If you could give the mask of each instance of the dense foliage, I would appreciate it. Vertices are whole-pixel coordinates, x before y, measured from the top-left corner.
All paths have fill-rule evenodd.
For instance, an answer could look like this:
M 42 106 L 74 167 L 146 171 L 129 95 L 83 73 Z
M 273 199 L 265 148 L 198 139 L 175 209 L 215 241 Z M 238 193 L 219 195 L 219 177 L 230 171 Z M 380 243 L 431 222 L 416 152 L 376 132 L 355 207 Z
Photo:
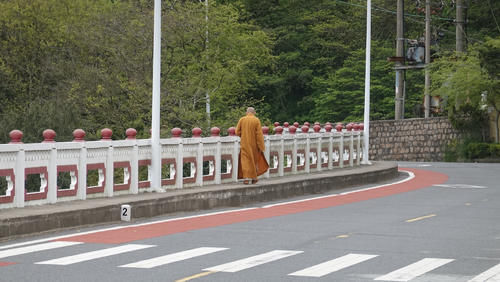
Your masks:
M 196 126 L 207 130 L 210 125 L 225 129 L 235 124 L 247 105 L 253 105 L 264 122 L 276 121 L 352 121 L 361 119 L 363 111 L 366 0 L 208 0 L 208 15 L 204 0 L 162 0 L 162 25 L 161 136 L 168 136 L 171 128 L 180 127 L 187 131 Z M 40 142 L 43 129 L 51 128 L 57 131 L 57 141 L 71 140 L 73 129 L 84 128 L 88 139 L 98 138 L 99 130 L 105 127 L 113 128 L 115 138 L 123 138 L 127 127 L 135 127 L 142 138 L 149 136 L 151 117 L 153 18 L 153 0 L 0 0 L 0 143 L 9 142 L 8 134 L 13 128 L 24 131 L 23 142 Z M 372 119 L 391 119 L 394 115 L 394 72 L 386 57 L 394 56 L 396 21 L 394 0 L 373 0 L 372 43 L 372 77 L 371 81 Z M 496 51 L 500 29 L 496 21 L 500 11 L 500 2 L 490 1 L 468 0 L 468 42 L 478 44 L 478 62 L 487 72 L 489 82 L 498 79 L 498 68 L 485 66 L 482 62 L 499 61 Z M 433 17 L 433 49 L 436 58 L 455 48 L 453 20 L 455 8 L 451 0 L 433 1 L 437 11 Z M 423 97 L 423 71 L 407 71 L 405 117 L 420 116 Z M 424 19 L 418 4 L 425 1 L 405 0 L 406 21 L 405 37 L 416 40 L 424 34 Z M 205 110 L 207 92 L 210 98 L 211 112 L 208 120 Z

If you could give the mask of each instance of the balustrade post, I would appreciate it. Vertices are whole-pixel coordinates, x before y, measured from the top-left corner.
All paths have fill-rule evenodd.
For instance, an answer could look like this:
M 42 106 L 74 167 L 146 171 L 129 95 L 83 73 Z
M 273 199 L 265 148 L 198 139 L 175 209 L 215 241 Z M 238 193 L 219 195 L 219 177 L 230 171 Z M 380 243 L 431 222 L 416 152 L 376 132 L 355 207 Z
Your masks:
M 316 169 L 318 172 L 322 170 L 322 166 L 323 162 L 322 157 L 322 133 L 318 133 L 318 138 L 317 155 L 317 164 Z
M 50 147 L 49 157 L 47 169 L 47 174 L 46 178 L 48 179 L 47 188 L 47 199 L 48 203 L 52 204 L 57 202 L 57 175 L 58 177 L 57 168 L 57 148 L 53 144 Z M 56 132 L 51 129 L 47 129 L 43 131 L 42 135 L 44 139 L 42 143 L 55 143 L 54 138 L 55 140 Z
M 87 192 L 87 149 L 85 143 L 81 144 L 80 152 L 78 170 L 78 184 L 77 199 L 82 200 L 86 200 Z
M 19 146 L 16 158 L 15 172 L 15 190 L 14 203 L 15 207 L 21 208 L 25 206 L 25 170 L 26 166 L 25 159 L 25 152 L 23 147 Z
M 269 135 L 269 127 L 265 126 L 261 128 L 264 136 L 265 149 L 264 154 L 265 157 L 267 162 L 270 163 L 270 139 L 268 133 Z M 265 179 L 270 178 L 270 171 L 269 169 L 265 172 L 264 177 Z
M 288 133 L 289 131 L 289 126 L 290 126 L 288 122 L 285 122 L 283 123 L 284 133 Z
M 364 150 L 364 141 L 363 143 L 364 137 L 363 139 L 364 133 L 364 127 L 363 123 L 361 123 L 359 124 L 360 132 L 360 154 L 359 152 L 360 164 L 361 164 L 363 158 L 364 160 L 364 154 L 363 156 Z
M 215 161 L 215 184 L 220 184 L 221 182 L 221 172 L 220 174 L 221 168 L 221 144 L 220 133 L 220 129 L 214 126 L 211 130 L 211 136 L 216 138 L 217 140 L 216 148 Z
M 281 176 L 279 177 L 284 176 L 284 135 L 280 134 L 280 145 L 278 155 L 278 175 Z
M 113 197 L 114 191 L 114 160 L 113 155 L 114 149 L 111 140 L 112 133 L 111 129 L 105 128 L 101 130 L 101 141 L 107 142 L 108 148 L 106 157 L 106 161 L 105 168 L 106 168 L 105 175 L 105 182 L 104 195 L 107 197 Z
M 350 135 L 349 150 L 349 166 L 351 166 L 351 168 L 354 164 L 353 156 L 354 144 L 354 135 L 353 131 L 350 131 Z
M 78 170 L 78 184 L 77 199 L 82 200 L 86 200 L 87 192 L 87 150 L 86 145 L 84 141 L 85 133 L 82 129 L 77 129 L 73 131 L 74 138 L 73 142 L 80 142 L 81 144 L 79 159 Z
M 238 177 L 239 161 L 240 139 L 234 134 L 234 127 L 232 127 L 232 134 L 229 135 L 234 137 L 233 149 L 232 154 L 232 178 L 233 182 L 238 182 Z M 229 128 L 228 131 L 229 133 Z
M 296 174 L 297 172 L 297 146 L 296 133 L 297 127 L 295 126 L 290 126 L 289 128 L 289 132 L 293 137 L 292 159 L 292 174 Z
M 328 168 L 329 170 L 333 169 L 333 142 L 334 138 L 333 137 L 334 133 L 331 132 L 331 128 L 329 131 L 327 128 L 328 136 L 329 134 L 328 141 L 329 139 L 328 150 Z
M 183 141 L 181 137 L 182 131 L 180 128 L 174 128 L 171 130 L 172 136 L 172 138 L 175 138 L 178 142 L 177 146 L 176 163 L 175 184 L 175 188 L 179 188 L 177 189 L 183 188 L 183 177 L 184 179 L 183 172 L 183 168 L 184 164 L 183 157 Z
M 203 160 L 204 156 L 203 149 L 204 147 L 203 140 L 201 137 L 202 133 L 202 129 L 197 127 L 192 129 L 192 138 L 196 138 L 198 141 L 197 153 L 196 160 L 197 164 L 196 168 L 198 173 L 196 175 L 196 186 L 203 186 Z
M 23 146 L 20 144 L 23 144 L 22 139 L 23 135 L 22 131 L 18 130 L 13 130 L 8 134 L 11 140 L 8 144 L 18 144 L 18 151 L 16 155 L 16 160 L 14 172 L 15 178 L 14 189 L 15 193 L 14 198 L 14 207 L 24 207 L 25 203 L 25 152 Z
M 130 177 L 130 193 L 133 194 L 137 194 L 139 193 L 139 189 L 138 185 L 139 181 L 139 163 L 138 165 L 139 159 L 138 146 L 136 138 L 137 132 L 134 128 L 128 128 L 126 131 L 126 140 L 128 140 L 132 142 L 132 151 L 130 163 L 131 168 Z
M 344 166 L 344 131 L 343 133 L 341 128 L 340 131 L 340 136 L 339 153 L 339 168 L 343 168 Z M 338 132 L 338 128 L 337 126 L 337 130 Z
M 56 203 L 57 201 L 57 180 L 58 176 L 57 169 L 57 149 L 55 145 L 55 144 L 51 145 L 48 167 L 47 172 L 48 173 L 47 194 L 47 199 L 50 204 Z
M 305 134 L 307 138 L 306 139 L 305 160 L 305 173 L 310 173 L 310 134 L 308 133 L 309 129 L 310 128 L 306 125 L 304 125 L 302 128 L 303 135 L 304 134 Z M 307 123 L 309 122 L 304 123 L 306 124 Z
M 359 166 L 361 158 L 360 159 L 361 151 L 361 131 L 359 131 L 359 125 L 358 125 L 356 133 L 357 133 L 357 138 L 356 157 L 356 165 Z

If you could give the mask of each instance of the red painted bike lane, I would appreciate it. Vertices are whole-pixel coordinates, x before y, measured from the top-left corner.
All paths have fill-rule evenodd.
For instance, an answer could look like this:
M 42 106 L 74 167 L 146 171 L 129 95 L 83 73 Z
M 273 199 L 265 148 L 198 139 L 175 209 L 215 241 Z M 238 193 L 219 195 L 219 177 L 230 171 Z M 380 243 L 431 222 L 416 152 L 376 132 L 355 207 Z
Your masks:
M 59 239 L 57 241 L 69 241 L 89 243 L 96 243 L 117 244 L 157 237 L 194 230 L 225 225 L 303 212 L 336 206 L 393 195 L 424 188 L 434 185 L 443 183 L 447 181 L 448 176 L 444 174 L 426 170 L 405 168 L 399 170 L 411 172 L 416 176 L 412 179 L 401 183 L 385 185 L 371 189 L 362 190 L 344 194 L 338 194 L 307 200 L 282 204 L 268 207 L 239 210 L 196 216 L 185 218 L 166 220 L 162 222 L 125 227 L 112 230 L 105 230 L 83 235 L 72 236 Z

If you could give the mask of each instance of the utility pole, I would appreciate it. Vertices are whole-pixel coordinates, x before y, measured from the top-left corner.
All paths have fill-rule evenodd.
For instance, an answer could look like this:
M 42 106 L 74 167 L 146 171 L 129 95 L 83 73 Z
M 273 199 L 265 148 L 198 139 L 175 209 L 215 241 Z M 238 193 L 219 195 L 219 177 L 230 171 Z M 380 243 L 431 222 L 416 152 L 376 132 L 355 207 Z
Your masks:
M 465 27 L 464 29 L 465 24 L 464 11 L 466 8 L 464 5 L 464 0 L 456 0 L 456 51 L 459 52 L 465 52 L 465 42 L 464 38 L 465 32 Z
M 431 20 L 430 16 L 431 14 L 430 0 L 426 0 L 425 5 L 425 89 L 424 108 L 425 114 L 425 118 L 428 118 L 430 114 L 430 72 L 429 68 L 430 66 L 431 34 L 431 28 L 430 24 Z
M 404 119 L 404 105 L 404 70 L 400 68 L 403 66 L 404 60 L 404 0 L 397 0 L 397 16 L 396 53 L 396 57 L 399 59 L 395 62 L 396 70 L 396 74 L 395 97 L 395 120 Z

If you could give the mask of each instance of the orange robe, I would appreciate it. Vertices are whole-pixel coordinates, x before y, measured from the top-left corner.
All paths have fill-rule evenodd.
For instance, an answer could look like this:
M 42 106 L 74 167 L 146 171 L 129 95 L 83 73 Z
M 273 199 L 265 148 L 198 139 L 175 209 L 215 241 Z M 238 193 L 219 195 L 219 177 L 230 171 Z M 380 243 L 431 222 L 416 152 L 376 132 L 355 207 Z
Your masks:
M 257 176 L 266 172 L 269 167 L 267 162 L 263 153 L 265 149 L 264 139 L 260 121 L 254 114 L 248 113 L 246 116 L 241 118 L 238 123 L 236 129 L 236 135 L 241 136 L 240 144 L 240 148 L 238 172 L 238 178 L 246 178 L 257 179 Z

